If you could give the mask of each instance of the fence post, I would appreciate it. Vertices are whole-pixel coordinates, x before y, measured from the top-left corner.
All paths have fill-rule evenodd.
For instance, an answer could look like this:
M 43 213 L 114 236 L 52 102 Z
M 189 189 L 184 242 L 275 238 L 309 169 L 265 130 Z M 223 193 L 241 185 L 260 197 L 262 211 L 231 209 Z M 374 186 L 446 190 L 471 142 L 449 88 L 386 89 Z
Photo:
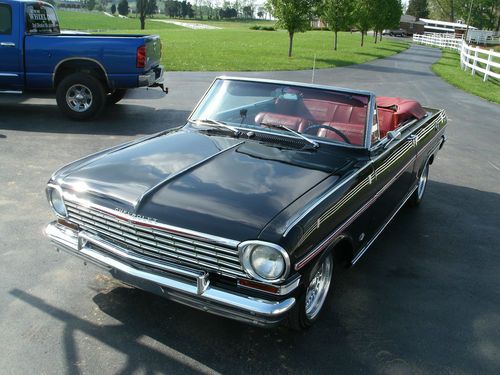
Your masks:
M 474 54 L 473 65 L 471 73 L 471 75 L 475 75 L 475 70 L 476 70 L 478 54 L 478 50 L 476 49 Z
M 466 58 L 464 70 L 467 71 L 468 67 L 469 69 L 470 59 L 470 49 L 468 45 L 466 48 L 465 46 L 465 50 Z
M 464 44 L 463 42 L 460 50 L 460 66 L 463 71 L 464 68 L 463 58 L 464 52 Z
M 490 64 L 492 60 L 493 54 L 491 53 L 495 50 L 491 49 L 490 50 L 489 49 L 490 53 L 488 56 L 488 61 L 486 66 L 486 70 L 484 74 L 483 81 L 484 82 L 486 82 L 488 79 L 488 75 L 490 71 Z

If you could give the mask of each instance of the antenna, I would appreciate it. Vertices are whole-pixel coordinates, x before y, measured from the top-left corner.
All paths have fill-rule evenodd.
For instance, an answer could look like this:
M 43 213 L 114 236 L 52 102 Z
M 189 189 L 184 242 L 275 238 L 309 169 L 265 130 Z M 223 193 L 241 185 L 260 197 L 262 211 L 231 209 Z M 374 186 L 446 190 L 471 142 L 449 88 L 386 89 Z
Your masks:
M 311 83 L 314 83 L 315 73 L 315 68 L 316 58 L 316 54 L 314 54 L 313 67 L 312 74 L 312 78 Z

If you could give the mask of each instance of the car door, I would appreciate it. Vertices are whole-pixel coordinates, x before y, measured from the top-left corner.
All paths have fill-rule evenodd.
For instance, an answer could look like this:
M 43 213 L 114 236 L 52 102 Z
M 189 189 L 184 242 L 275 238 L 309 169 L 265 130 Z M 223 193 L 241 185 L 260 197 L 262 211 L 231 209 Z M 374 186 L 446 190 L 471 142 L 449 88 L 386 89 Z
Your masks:
M 416 178 L 414 167 L 416 156 L 416 135 L 412 127 L 406 127 L 396 131 L 389 135 L 384 147 L 379 147 L 372 155 L 372 161 L 374 170 L 377 198 L 371 208 L 371 228 L 374 233 L 378 232 L 394 214 L 415 184 Z M 396 138 L 390 139 L 392 135 L 396 135 Z
M 20 24 L 14 20 L 15 13 L 11 5 L 0 2 L 0 86 L 0 90 L 17 90 L 22 89 L 24 78 L 21 55 L 22 47 L 20 40 Z

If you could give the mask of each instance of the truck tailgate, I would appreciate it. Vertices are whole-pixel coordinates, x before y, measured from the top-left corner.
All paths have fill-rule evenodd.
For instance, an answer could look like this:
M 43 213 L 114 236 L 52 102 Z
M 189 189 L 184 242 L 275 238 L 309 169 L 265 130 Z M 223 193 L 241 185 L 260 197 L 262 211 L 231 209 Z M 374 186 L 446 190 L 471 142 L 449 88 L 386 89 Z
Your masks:
M 145 68 L 146 71 L 159 65 L 160 64 L 162 49 L 160 37 L 156 35 L 146 36 L 145 38 L 146 54 L 147 60 Z

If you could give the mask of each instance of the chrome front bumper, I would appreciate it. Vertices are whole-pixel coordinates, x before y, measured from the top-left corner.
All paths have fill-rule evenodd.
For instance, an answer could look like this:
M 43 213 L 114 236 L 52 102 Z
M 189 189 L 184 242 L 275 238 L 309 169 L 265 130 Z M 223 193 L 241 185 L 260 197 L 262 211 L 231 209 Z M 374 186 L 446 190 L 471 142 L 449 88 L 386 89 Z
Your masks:
M 253 324 L 267 326 L 274 325 L 282 321 L 295 303 L 295 298 L 291 297 L 279 302 L 259 299 L 221 289 L 210 285 L 209 274 L 205 272 L 191 269 L 167 262 L 153 261 L 149 258 L 140 256 L 103 239 L 96 235 L 83 231 L 76 231 L 52 221 L 45 229 L 46 234 L 57 248 L 71 253 L 106 269 L 113 277 L 126 283 L 195 308 L 219 315 Z

